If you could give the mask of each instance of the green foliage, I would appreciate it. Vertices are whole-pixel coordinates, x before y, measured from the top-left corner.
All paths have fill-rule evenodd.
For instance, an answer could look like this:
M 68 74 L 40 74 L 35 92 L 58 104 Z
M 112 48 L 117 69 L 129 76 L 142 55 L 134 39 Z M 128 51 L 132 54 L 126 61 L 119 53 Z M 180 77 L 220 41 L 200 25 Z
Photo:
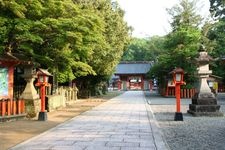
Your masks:
M 197 13 L 196 15 L 195 3 L 194 1 L 182 0 L 179 5 L 177 5 L 170 9 L 169 12 L 172 16 L 172 20 L 171 25 L 173 30 L 165 37 L 164 50 L 159 54 L 158 58 L 158 62 L 154 65 L 149 74 L 149 76 L 158 77 L 158 80 L 160 83 L 165 82 L 165 78 L 171 70 L 172 71 L 175 67 L 182 67 L 186 73 L 185 76 L 185 81 L 190 84 L 194 84 L 195 80 L 194 74 L 196 70 L 196 66 L 193 61 L 195 57 L 197 57 L 199 46 L 201 42 L 202 37 L 202 33 L 199 27 L 202 19 Z
M 142 61 L 146 60 L 145 56 L 148 50 L 147 40 L 145 39 L 143 39 L 133 38 L 127 49 L 124 54 L 122 58 L 122 60 L 127 61 Z
M 123 20 L 123 12 L 116 3 L 112 4 L 110 0 L 86 1 L 82 0 L 78 1 L 66 0 L 22 0 L 18 1 L 14 0 L 0 0 L 0 52 L 9 51 L 23 54 L 34 59 L 37 62 L 44 68 L 48 68 L 51 70 L 57 70 L 57 72 L 59 82 L 66 82 L 82 76 L 95 75 L 107 76 L 112 73 L 115 66 L 118 62 L 123 52 L 123 49 L 129 39 L 129 28 Z
M 222 58 L 222 60 L 220 60 L 214 63 L 212 67 L 213 71 L 213 74 L 223 77 L 224 82 L 225 80 L 225 71 L 224 73 L 225 64 L 223 59 L 225 55 L 225 48 L 224 50 L 225 44 L 225 34 L 224 30 L 225 24 L 225 1 L 223 0 L 210 0 L 210 11 L 215 21 L 211 28 L 209 30 L 208 35 L 207 33 L 208 38 L 212 41 L 214 41 L 214 48 L 212 52 L 211 50 L 211 55 L 215 58 Z
M 94 90 L 99 83 L 103 81 L 107 81 L 113 72 L 116 66 L 120 60 L 122 55 L 124 51 L 124 48 L 130 39 L 129 34 L 129 28 L 126 23 L 123 19 L 124 13 L 121 9 L 116 2 L 111 2 L 111 0 L 97 0 L 93 1 L 85 0 L 77 0 L 74 2 L 78 4 L 82 10 L 86 10 L 90 11 L 98 16 L 102 21 L 102 25 L 103 25 L 102 29 L 97 32 L 101 32 L 102 37 L 96 38 L 95 44 L 93 48 L 92 54 L 87 60 L 88 64 L 93 68 L 97 75 L 95 76 L 89 76 L 85 78 L 81 77 L 77 79 L 77 86 L 81 89 L 85 89 Z M 90 92 L 94 94 L 94 91 Z
M 123 55 L 122 60 L 127 61 L 152 61 L 156 62 L 157 61 L 157 57 L 161 52 L 163 49 L 163 45 L 165 40 L 164 37 L 154 36 L 152 37 L 144 39 L 134 38 L 133 38 L 130 43 Z
M 172 20 L 171 24 L 173 31 L 175 31 L 181 27 L 194 27 L 198 28 L 201 23 L 203 19 L 202 18 L 198 13 L 197 15 L 197 10 L 196 5 L 197 1 L 195 0 L 181 0 L 179 4 L 175 5 L 172 9 L 167 9 L 168 13 L 172 16 Z

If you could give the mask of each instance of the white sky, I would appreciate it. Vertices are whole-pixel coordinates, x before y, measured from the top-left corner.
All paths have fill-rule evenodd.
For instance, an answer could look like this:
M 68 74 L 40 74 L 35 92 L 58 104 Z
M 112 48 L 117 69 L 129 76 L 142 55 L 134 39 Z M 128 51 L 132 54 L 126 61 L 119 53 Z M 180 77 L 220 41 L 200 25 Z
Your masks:
M 156 35 L 161 35 L 159 36 L 165 35 L 170 31 L 169 18 L 170 16 L 166 13 L 166 8 L 170 8 L 174 6 L 175 4 L 179 4 L 179 0 L 117 0 L 122 9 L 125 11 L 125 21 L 128 22 L 128 25 L 133 27 L 134 29 L 132 36 L 141 38 Z M 198 0 L 199 13 L 206 18 L 209 14 L 209 0 Z

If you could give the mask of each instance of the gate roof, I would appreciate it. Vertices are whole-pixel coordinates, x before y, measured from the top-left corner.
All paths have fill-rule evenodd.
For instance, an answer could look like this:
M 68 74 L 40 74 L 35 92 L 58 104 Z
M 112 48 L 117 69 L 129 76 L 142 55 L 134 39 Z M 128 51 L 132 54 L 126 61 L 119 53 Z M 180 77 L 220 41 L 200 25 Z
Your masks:
M 121 62 L 117 65 L 116 70 L 114 74 L 116 75 L 127 74 L 146 74 L 150 69 L 152 65 L 150 64 L 153 64 L 149 61 L 126 61 L 124 62 L 125 61 Z

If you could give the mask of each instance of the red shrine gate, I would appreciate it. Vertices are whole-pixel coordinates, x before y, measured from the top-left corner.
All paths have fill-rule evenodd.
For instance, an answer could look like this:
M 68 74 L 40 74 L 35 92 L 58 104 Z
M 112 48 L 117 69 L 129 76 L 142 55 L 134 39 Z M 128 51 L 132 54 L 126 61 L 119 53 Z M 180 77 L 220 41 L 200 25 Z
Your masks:
M 116 79 L 115 81 L 118 87 L 118 90 L 147 90 L 151 89 L 152 82 L 147 79 L 146 76 L 147 72 L 150 70 L 151 66 L 151 62 L 145 61 L 125 61 L 127 62 L 122 62 L 117 66 L 116 71 L 114 74 Z

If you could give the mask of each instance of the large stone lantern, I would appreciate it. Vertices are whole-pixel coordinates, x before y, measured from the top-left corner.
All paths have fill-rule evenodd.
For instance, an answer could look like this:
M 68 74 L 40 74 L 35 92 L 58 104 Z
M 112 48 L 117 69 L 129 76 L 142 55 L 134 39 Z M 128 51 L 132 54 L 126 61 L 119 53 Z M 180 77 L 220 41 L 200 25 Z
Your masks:
M 214 94 L 214 93 L 211 92 L 211 90 L 208 85 L 207 80 L 207 79 L 212 72 L 213 71 L 209 70 L 209 62 L 214 60 L 214 59 L 210 57 L 206 51 L 202 51 L 202 53 L 201 51 L 198 58 L 196 58 L 196 59 L 198 66 L 197 72 L 199 79 L 199 86 L 196 93 L 195 94 L 192 98 L 192 104 L 189 105 L 189 108 L 188 113 L 192 114 L 195 116 L 219 116 L 223 115 L 220 111 L 219 113 L 220 105 L 217 104 L 217 100 Z

